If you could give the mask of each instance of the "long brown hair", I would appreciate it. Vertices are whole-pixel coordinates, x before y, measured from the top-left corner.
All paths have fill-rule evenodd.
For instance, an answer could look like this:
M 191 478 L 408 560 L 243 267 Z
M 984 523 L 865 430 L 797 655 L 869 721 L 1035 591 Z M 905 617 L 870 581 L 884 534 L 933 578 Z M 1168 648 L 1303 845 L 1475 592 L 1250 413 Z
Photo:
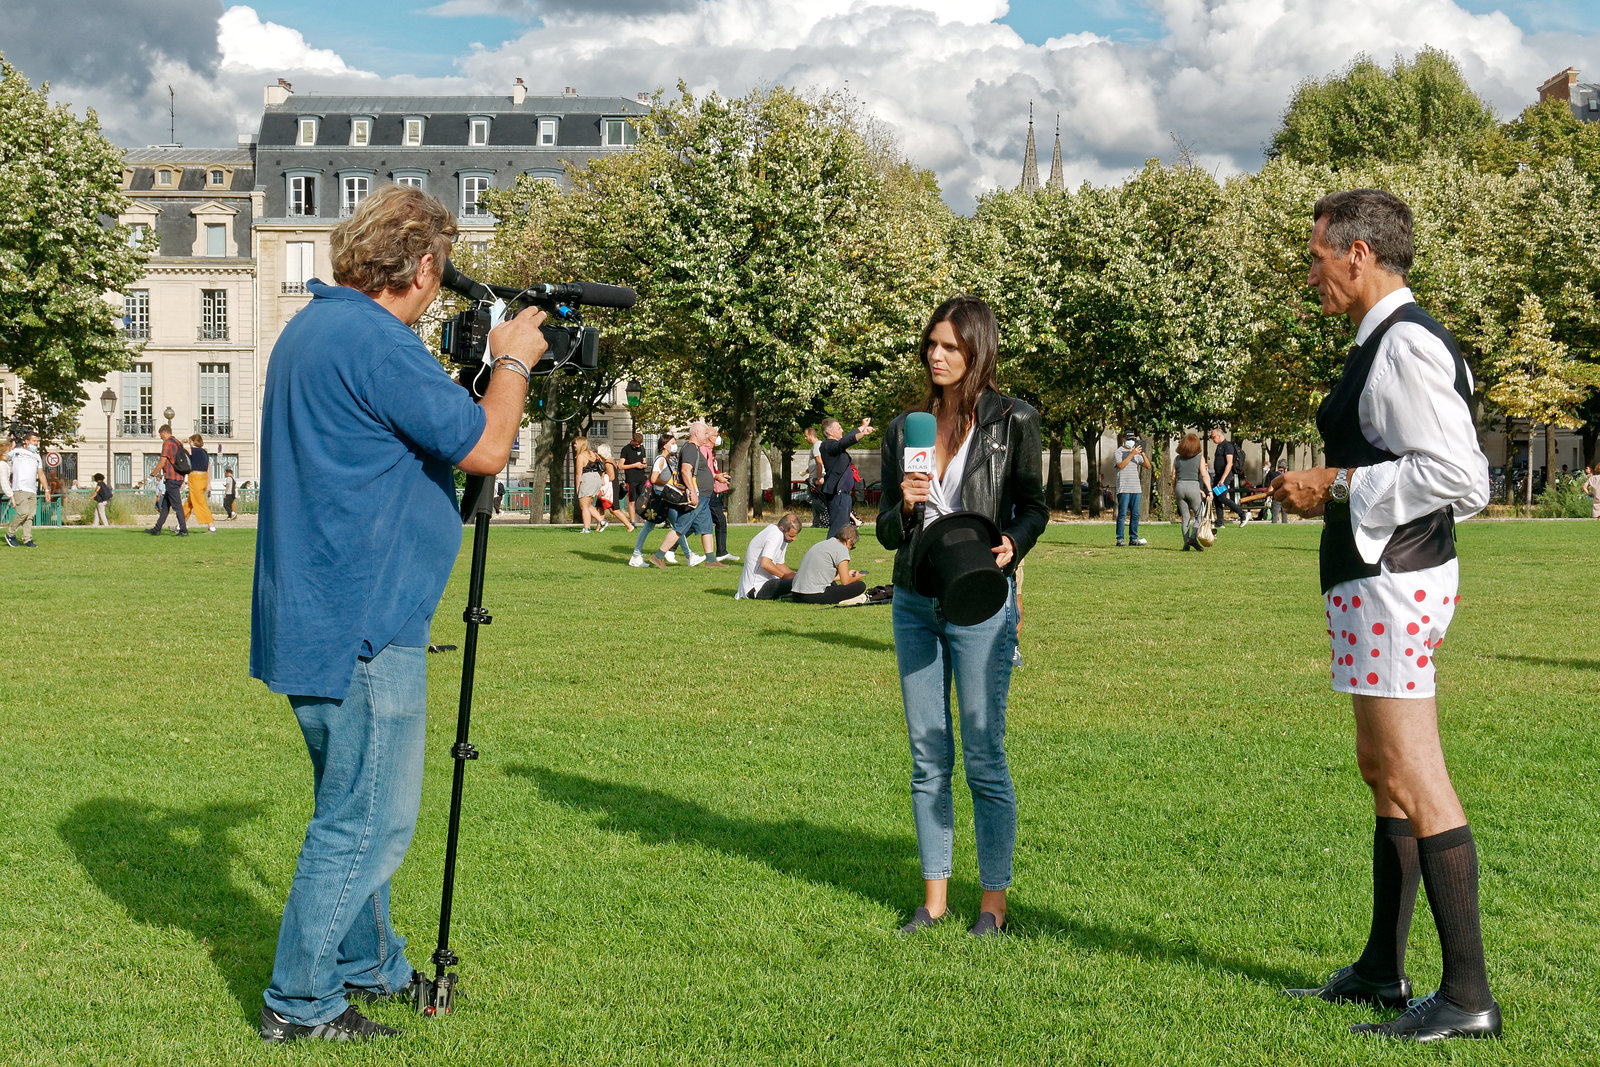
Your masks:
M 948 400 L 956 416 L 953 439 L 945 443 L 957 448 L 974 421 L 977 402 L 984 390 L 996 387 L 998 332 L 995 316 L 986 302 L 976 296 L 962 294 L 949 298 L 935 310 L 922 333 L 919 352 L 927 376 L 928 390 L 922 409 L 938 416 Z M 944 387 L 934 383 L 928 357 L 931 332 L 941 322 L 950 322 L 967 362 L 963 377 L 951 387 L 948 398 Z

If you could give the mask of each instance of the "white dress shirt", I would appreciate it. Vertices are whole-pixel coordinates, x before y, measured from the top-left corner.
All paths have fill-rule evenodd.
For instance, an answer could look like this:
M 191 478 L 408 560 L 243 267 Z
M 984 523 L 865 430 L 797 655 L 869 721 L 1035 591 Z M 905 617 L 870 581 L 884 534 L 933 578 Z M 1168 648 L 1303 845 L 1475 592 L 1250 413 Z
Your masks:
M 923 522 L 929 523 L 940 517 L 962 510 L 961 487 L 974 429 L 970 428 L 960 447 L 948 463 L 943 476 L 939 477 L 936 473 L 930 478 L 929 494 Z
M 1353 469 L 1350 479 L 1350 505 L 1356 547 L 1365 563 L 1376 564 L 1396 528 L 1449 505 L 1458 521 L 1480 512 L 1488 503 L 1490 489 L 1487 459 L 1479 447 L 1471 411 L 1455 389 L 1455 361 L 1444 343 L 1421 325 L 1404 321 L 1391 327 L 1381 341 L 1359 401 L 1360 428 L 1371 444 L 1397 455 L 1399 459 Z M 1363 344 L 1380 324 L 1404 304 L 1415 302 L 1410 289 L 1403 287 L 1385 297 L 1366 314 L 1357 330 L 1356 344 Z

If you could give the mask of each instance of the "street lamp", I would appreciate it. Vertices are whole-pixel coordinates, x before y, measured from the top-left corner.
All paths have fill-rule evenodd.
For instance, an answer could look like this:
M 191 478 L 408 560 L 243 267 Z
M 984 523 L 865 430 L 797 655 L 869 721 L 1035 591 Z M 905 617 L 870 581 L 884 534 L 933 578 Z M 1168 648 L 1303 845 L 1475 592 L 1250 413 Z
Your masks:
M 106 477 L 115 487 L 114 473 L 111 460 L 111 451 L 112 417 L 115 410 L 118 398 L 112 389 L 108 386 L 101 395 L 100 400 L 107 422 L 106 463 Z
M 173 408 L 170 405 L 164 408 L 163 414 L 166 425 L 171 426 L 175 413 Z
M 642 385 L 637 379 L 631 379 L 626 383 L 625 392 L 627 404 L 630 409 L 638 406 L 642 395 Z

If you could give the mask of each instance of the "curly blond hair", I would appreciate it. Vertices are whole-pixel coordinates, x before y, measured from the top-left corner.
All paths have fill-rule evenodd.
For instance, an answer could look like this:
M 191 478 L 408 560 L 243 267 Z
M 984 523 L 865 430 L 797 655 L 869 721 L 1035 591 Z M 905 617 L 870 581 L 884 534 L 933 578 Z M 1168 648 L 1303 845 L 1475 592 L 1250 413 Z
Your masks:
M 437 270 L 442 268 L 458 229 L 454 217 L 440 201 L 415 187 L 387 184 L 362 201 L 351 216 L 334 228 L 331 239 L 334 282 L 370 294 L 405 290 L 414 283 L 423 256 L 432 252 Z

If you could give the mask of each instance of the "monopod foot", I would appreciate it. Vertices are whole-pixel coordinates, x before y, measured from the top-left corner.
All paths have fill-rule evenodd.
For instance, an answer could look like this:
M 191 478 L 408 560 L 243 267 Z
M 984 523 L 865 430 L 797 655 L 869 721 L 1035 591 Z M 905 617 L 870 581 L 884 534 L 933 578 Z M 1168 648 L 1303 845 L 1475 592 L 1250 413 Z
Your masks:
M 449 972 L 425 985 L 418 984 L 415 1006 L 421 1015 L 428 1016 L 451 1015 L 460 992 L 458 988 L 459 979 L 456 972 Z

